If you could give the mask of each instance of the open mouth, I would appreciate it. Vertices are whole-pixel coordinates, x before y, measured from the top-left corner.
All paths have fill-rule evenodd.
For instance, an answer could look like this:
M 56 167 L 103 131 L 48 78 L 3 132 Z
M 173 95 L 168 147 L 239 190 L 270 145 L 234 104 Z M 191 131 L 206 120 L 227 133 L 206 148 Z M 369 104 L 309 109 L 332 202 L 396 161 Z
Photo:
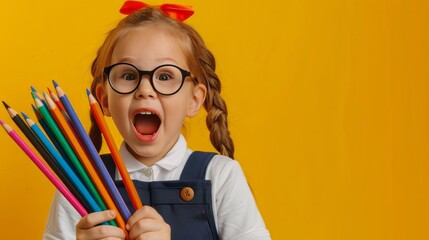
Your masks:
M 148 111 L 143 111 L 145 112 L 140 112 L 135 115 L 133 121 L 134 126 L 137 132 L 141 134 L 142 135 L 152 135 L 156 133 L 160 127 L 161 121 L 158 115 L 152 112 Z

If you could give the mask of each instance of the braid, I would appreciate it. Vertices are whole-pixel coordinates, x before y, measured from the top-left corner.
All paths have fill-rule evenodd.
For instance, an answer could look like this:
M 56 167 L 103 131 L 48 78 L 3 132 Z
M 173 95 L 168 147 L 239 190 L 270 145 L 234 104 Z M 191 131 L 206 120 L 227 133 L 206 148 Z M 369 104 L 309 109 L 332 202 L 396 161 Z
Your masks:
M 234 144 L 229 132 L 227 119 L 228 113 L 227 107 L 225 102 L 221 96 L 221 82 L 215 71 L 216 69 L 216 62 L 214 56 L 207 47 L 199 34 L 190 26 L 185 26 L 185 32 L 190 41 L 189 43 L 188 56 L 189 64 L 196 78 L 196 82 L 203 84 L 207 87 L 207 91 L 206 98 L 204 102 L 204 107 L 207 112 L 206 124 L 210 133 L 210 139 L 212 144 L 219 153 L 234 159 Z
M 206 56 L 206 60 L 201 59 L 202 63 L 201 64 L 203 67 L 206 74 L 207 86 L 208 90 L 207 94 L 207 98 L 205 101 L 204 106 L 207 112 L 206 124 L 210 132 L 210 139 L 214 147 L 218 150 L 220 154 L 228 156 L 231 158 L 234 158 L 234 145 L 228 127 L 228 123 L 227 119 L 228 113 L 226 104 L 220 94 L 221 92 L 221 84 L 220 80 L 215 72 L 215 60 L 213 56 L 210 51 L 206 49 L 206 54 L 202 54 Z

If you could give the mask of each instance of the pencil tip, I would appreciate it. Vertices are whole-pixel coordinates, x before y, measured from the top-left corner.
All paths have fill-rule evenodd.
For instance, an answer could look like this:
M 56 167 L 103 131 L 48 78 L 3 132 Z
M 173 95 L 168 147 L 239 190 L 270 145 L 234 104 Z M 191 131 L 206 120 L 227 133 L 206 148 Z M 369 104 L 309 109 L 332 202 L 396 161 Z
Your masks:
M 33 98 L 34 99 L 38 99 L 37 95 L 33 92 L 31 94 Z
M 86 90 L 88 97 L 91 93 L 87 88 Z
M 3 125 L 4 123 L 4 121 L 0 119 L 0 124 Z
M 55 80 L 52 80 L 53 84 L 55 88 L 59 86 L 58 85 Z
M 24 112 L 21 112 L 21 113 L 25 120 L 29 118 Z
M 37 91 L 32 85 L 31 87 L 31 91 L 33 92 L 37 92 Z
M 40 119 L 41 117 L 39 112 L 37 108 L 35 108 L 37 107 L 32 104 L 31 106 L 32 106 L 33 111 L 35 114 L 37 119 Z
M 2 102 L 6 109 L 10 108 L 10 106 L 6 103 L 3 101 Z

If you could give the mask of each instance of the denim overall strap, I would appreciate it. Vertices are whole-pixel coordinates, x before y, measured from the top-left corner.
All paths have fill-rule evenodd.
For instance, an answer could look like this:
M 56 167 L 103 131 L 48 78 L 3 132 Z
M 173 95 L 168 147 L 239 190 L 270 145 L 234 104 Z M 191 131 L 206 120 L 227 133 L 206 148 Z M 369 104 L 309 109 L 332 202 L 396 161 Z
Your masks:
M 111 155 L 109 154 L 104 154 L 99 156 L 102 158 L 104 164 L 110 175 L 113 180 L 115 180 L 115 174 L 116 166 Z
M 216 153 L 206 152 L 195 151 L 190 155 L 184 168 L 181 175 L 180 180 L 204 180 L 207 168 L 208 165 L 210 161 Z

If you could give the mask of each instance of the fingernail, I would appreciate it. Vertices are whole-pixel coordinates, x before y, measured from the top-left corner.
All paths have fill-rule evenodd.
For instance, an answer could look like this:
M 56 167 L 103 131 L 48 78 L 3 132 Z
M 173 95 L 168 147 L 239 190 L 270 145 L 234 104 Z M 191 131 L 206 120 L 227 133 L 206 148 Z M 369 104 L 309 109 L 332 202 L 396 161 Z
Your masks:
M 113 218 L 114 216 L 115 218 L 115 211 L 113 210 L 109 210 L 109 216 Z

